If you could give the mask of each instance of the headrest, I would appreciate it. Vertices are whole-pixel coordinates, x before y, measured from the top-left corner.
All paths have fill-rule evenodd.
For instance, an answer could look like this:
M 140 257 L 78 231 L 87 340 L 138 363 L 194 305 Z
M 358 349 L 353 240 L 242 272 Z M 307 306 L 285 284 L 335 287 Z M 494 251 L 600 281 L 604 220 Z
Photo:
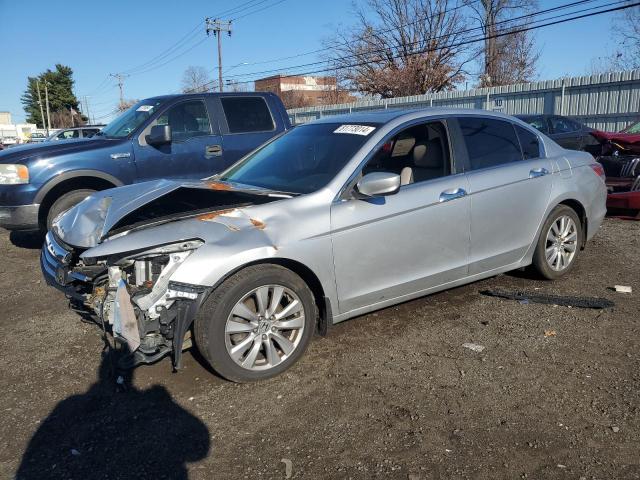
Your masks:
M 435 169 L 438 168 L 443 168 L 444 164 L 442 145 L 439 139 L 435 138 L 426 142 L 420 142 L 415 144 L 413 151 L 413 162 L 416 167 Z

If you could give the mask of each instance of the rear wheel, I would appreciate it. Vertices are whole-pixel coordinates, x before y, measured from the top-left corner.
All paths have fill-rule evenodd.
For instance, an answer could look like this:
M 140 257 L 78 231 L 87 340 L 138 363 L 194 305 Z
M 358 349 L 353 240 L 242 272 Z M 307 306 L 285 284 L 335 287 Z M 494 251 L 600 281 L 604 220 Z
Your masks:
M 537 244 L 533 259 L 533 265 L 545 278 L 554 280 L 566 274 L 574 267 L 580 248 L 580 244 L 582 237 L 582 228 L 580 220 L 576 212 L 571 208 L 565 205 L 558 205 L 551 213 L 543 226 L 541 234 Z
M 303 354 L 313 333 L 317 313 L 313 296 L 307 285 L 299 276 L 287 269 L 276 265 L 256 265 L 240 271 L 228 279 L 214 291 L 204 303 L 196 318 L 194 327 L 198 348 L 216 372 L 227 379 L 237 382 L 249 382 L 270 378 L 283 372 L 296 362 Z
M 95 192 L 95 190 L 89 189 L 81 189 L 77 190 L 74 190 L 63 195 L 54 202 L 47 213 L 46 224 L 47 231 L 51 229 L 54 219 L 60 214 L 68 210 L 82 201 L 88 196 Z

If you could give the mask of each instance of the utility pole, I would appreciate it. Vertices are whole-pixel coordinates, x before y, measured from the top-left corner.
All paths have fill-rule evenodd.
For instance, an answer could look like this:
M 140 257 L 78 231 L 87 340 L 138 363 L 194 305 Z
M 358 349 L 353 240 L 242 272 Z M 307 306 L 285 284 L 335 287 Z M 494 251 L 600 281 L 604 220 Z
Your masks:
M 38 100 L 41 116 L 42 121 L 43 129 L 45 129 L 47 133 L 47 137 L 49 135 L 49 131 L 47 126 L 46 125 L 44 114 L 43 110 L 42 101 L 39 85 L 39 80 L 37 80 L 37 86 Z
M 44 81 L 45 91 L 46 112 L 47 114 L 47 136 L 49 133 L 49 129 L 51 128 L 50 113 L 49 103 L 48 94 L 48 89 L 46 80 Z
M 123 82 L 126 77 L 129 75 L 125 75 L 118 73 L 114 74 L 109 74 L 110 76 L 115 78 L 119 87 L 120 93 L 120 101 L 119 106 L 120 110 L 122 110 L 124 103 L 123 86 Z
M 89 110 L 88 98 L 85 94 L 84 99 L 85 110 L 87 118 L 87 119 L 89 123 L 93 124 L 94 122 L 91 121 L 91 118 Z
M 214 36 L 217 36 L 218 58 L 218 71 L 219 91 L 223 92 L 222 62 L 222 55 L 221 32 L 227 32 L 229 37 L 231 36 L 232 30 L 232 21 L 225 21 L 218 19 L 211 19 L 207 17 L 205 20 L 207 36 L 213 33 Z

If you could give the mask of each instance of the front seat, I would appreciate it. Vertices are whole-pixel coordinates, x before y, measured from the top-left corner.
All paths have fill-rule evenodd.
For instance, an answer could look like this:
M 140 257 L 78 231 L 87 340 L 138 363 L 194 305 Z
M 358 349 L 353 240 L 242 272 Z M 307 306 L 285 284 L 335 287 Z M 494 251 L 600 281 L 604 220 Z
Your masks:
M 434 138 L 428 141 L 417 143 L 413 150 L 413 168 L 411 168 L 411 182 L 419 182 L 441 177 L 445 175 L 445 165 L 442 144 L 440 138 Z M 402 181 L 402 171 L 401 173 L 401 183 Z

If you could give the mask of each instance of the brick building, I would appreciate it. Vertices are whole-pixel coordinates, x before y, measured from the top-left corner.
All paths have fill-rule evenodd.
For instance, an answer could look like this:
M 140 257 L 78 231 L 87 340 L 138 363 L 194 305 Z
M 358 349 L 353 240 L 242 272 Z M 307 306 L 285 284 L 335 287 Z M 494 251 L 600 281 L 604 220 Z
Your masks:
M 296 76 L 276 75 L 260 79 L 255 81 L 255 90 L 259 92 L 272 92 L 277 94 L 281 97 L 288 108 L 292 108 L 298 106 L 313 106 L 331 103 L 335 103 L 337 88 L 336 78 L 328 76 L 323 77 L 317 76 Z

